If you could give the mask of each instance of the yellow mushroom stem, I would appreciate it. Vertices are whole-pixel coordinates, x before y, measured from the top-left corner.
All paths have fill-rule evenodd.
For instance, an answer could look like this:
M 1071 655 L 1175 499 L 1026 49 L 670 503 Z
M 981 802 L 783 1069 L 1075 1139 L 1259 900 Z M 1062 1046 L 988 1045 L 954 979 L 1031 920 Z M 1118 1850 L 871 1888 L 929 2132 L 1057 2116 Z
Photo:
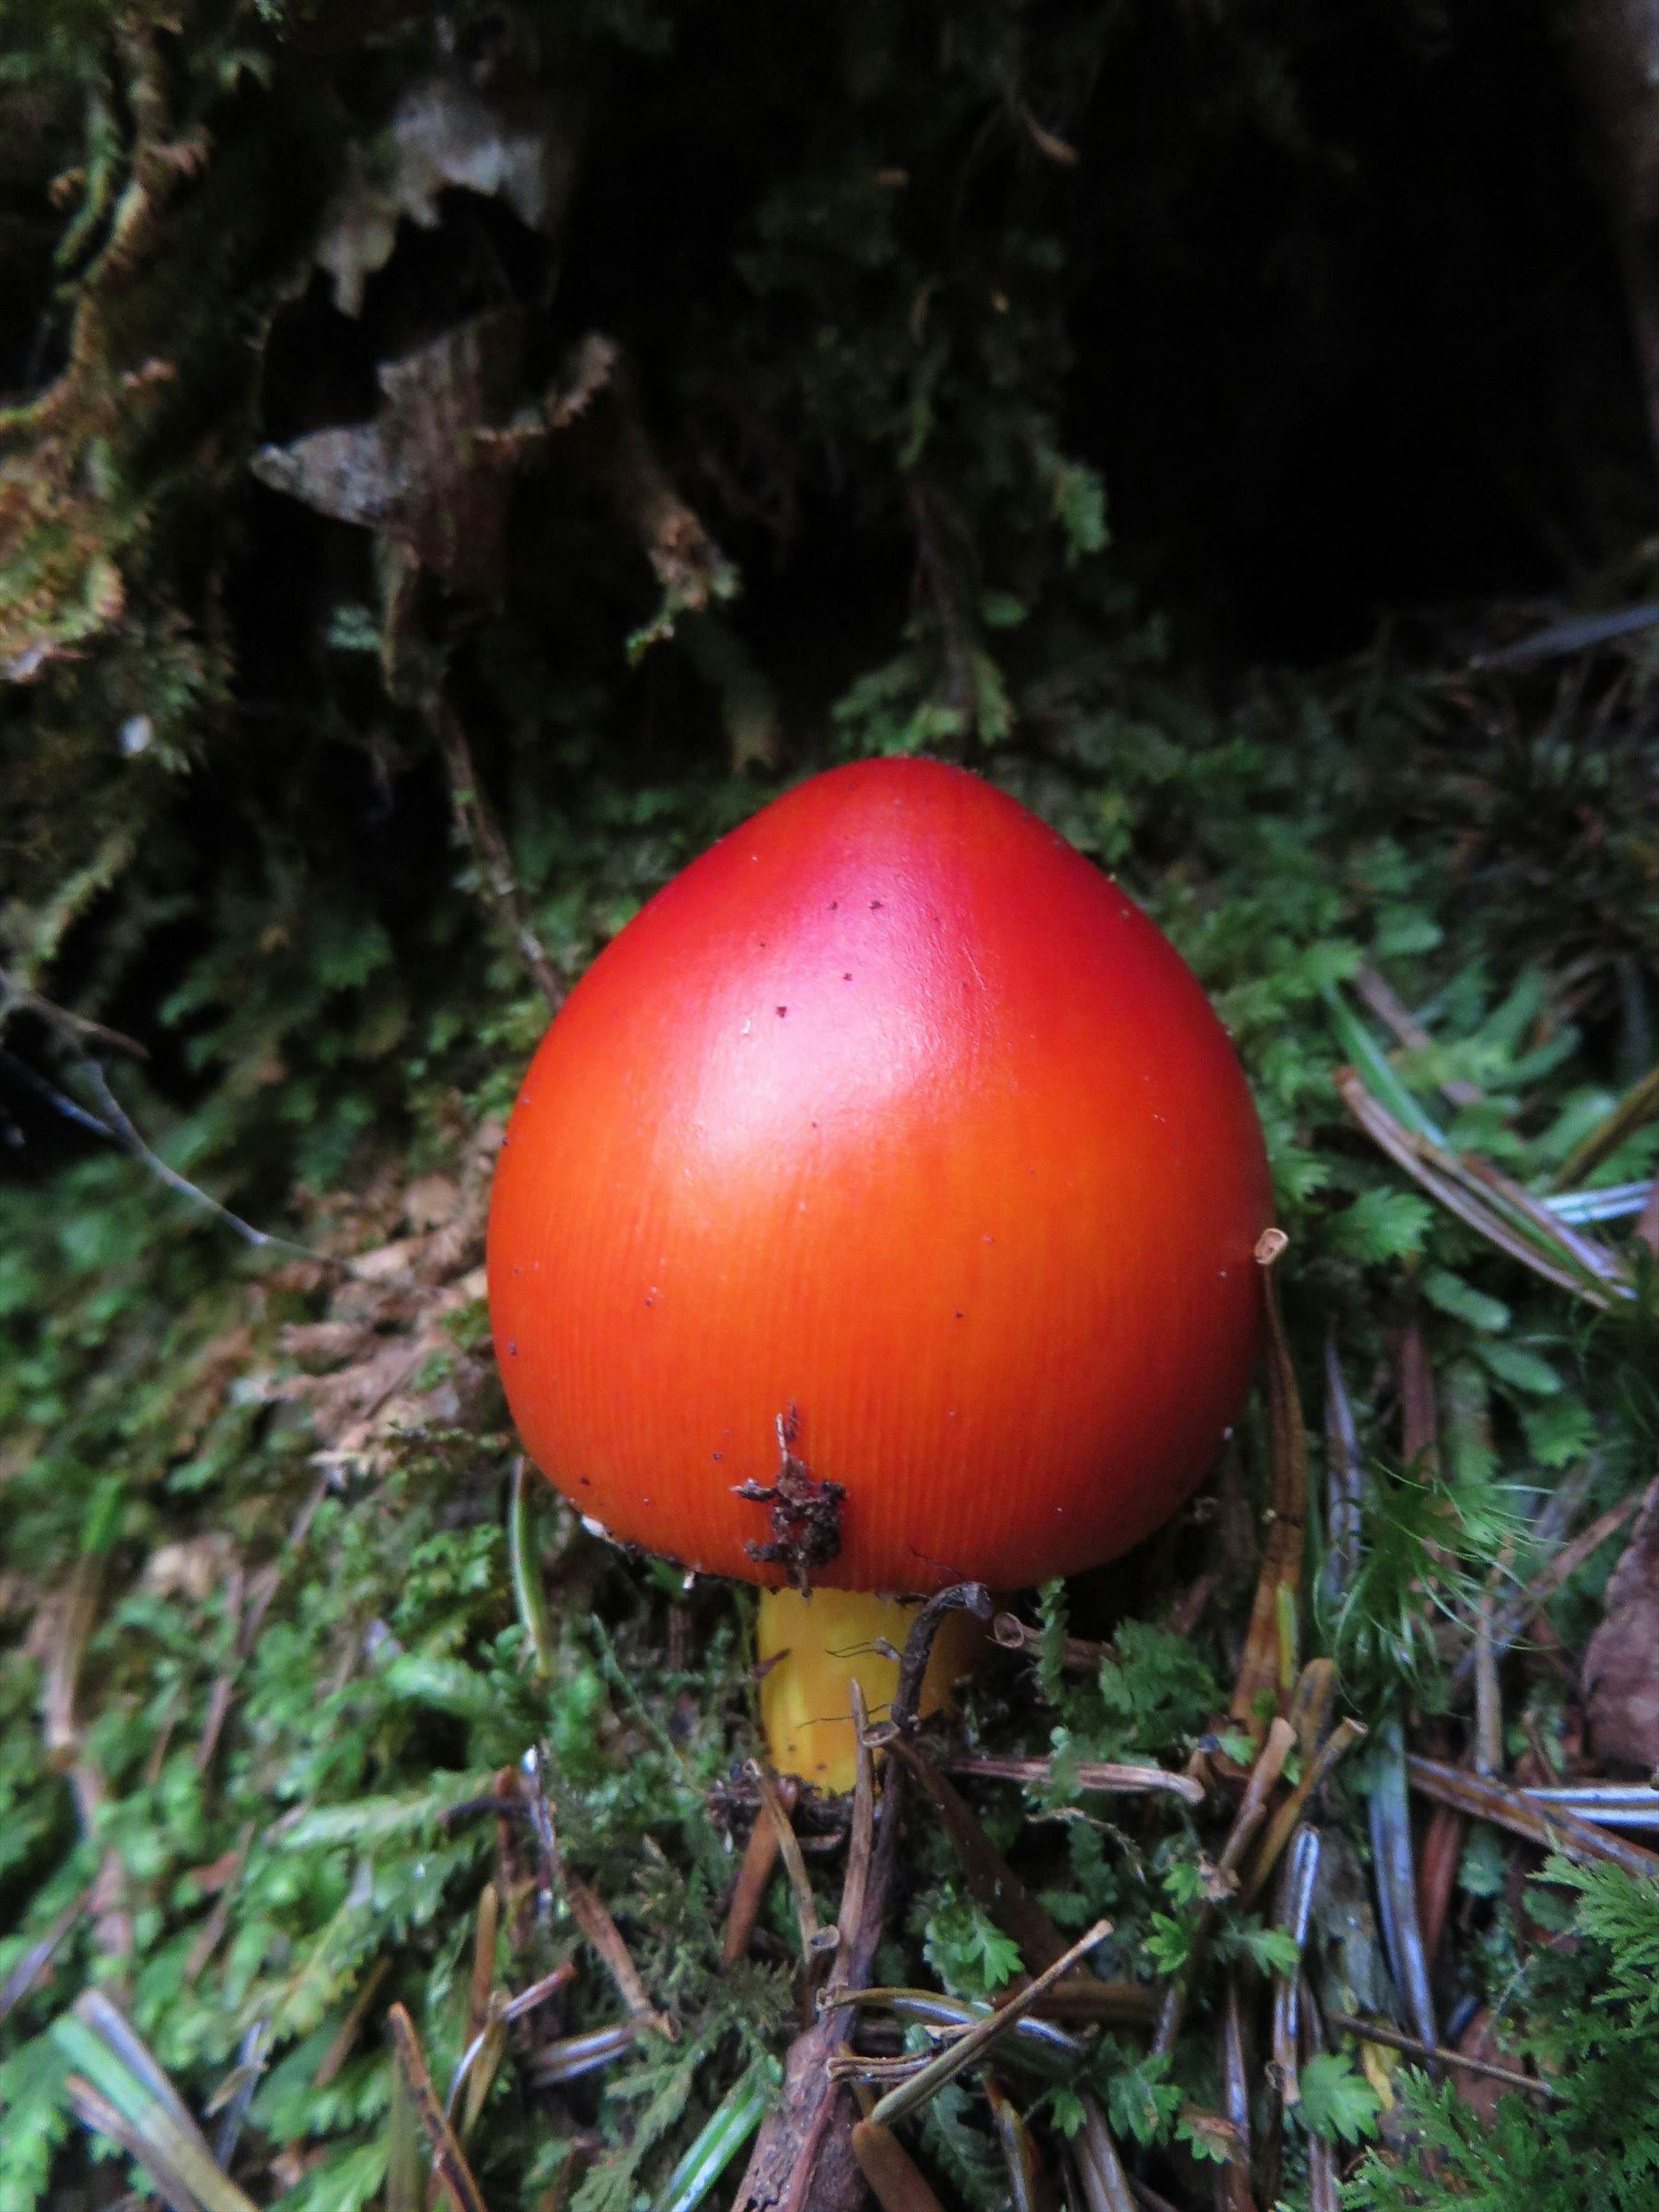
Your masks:
M 760 1689 L 761 1714 L 770 1765 L 830 1792 L 851 1790 L 857 1765 L 849 1684 L 859 1681 L 872 1722 L 884 1720 L 897 1684 L 898 1665 L 885 1651 L 901 1651 L 921 1604 L 859 1592 L 821 1589 L 805 1599 L 792 1588 L 762 1591 L 757 1631 L 757 1658 L 765 1669 Z M 924 1717 L 945 1705 L 954 1685 L 969 1670 L 984 1637 L 983 1625 L 965 1612 L 948 1613 L 939 1627 L 923 1683 L 919 1708 Z

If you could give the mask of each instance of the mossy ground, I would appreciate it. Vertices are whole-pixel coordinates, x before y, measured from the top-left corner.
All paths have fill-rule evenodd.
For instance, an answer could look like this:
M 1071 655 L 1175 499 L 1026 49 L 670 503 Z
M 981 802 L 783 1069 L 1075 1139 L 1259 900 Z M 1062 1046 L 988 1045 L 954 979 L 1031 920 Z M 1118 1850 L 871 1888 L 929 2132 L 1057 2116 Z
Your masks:
M 107 2139 L 79 2129 L 73 2003 L 109 1991 L 256 2203 L 421 2203 L 403 2079 L 383 2032 L 406 2007 L 441 2095 L 491 1989 L 524 1990 L 568 1959 L 577 1971 L 497 2035 L 469 2154 L 491 2211 L 681 2204 L 669 2176 L 702 2130 L 770 2095 L 799 2020 L 794 1906 L 780 1880 L 748 1956 L 720 1961 L 738 1855 L 755 1815 L 750 1599 L 625 1561 L 547 1499 L 508 1558 L 512 1444 L 486 1342 L 480 1270 L 483 1202 L 500 1121 L 548 1009 L 520 926 L 570 980 L 656 884 L 788 778 L 859 751 L 963 758 L 1117 872 L 1191 962 L 1249 1069 L 1291 1247 L 1279 1266 L 1291 1359 L 1313 1433 L 1306 1554 L 1278 1633 L 1286 1676 L 1334 1661 L 1338 1708 L 1372 1727 L 1314 1803 L 1325 1864 L 1305 1956 L 1325 2004 L 1410 2027 L 1373 1890 L 1374 1802 L 1392 1802 L 1391 1733 L 1455 1759 L 1474 1718 L 1462 1656 L 1565 1542 L 1653 1473 L 1653 1276 L 1645 1248 L 1609 1230 L 1634 1294 L 1602 1310 L 1540 1277 L 1393 1164 L 1357 1127 L 1337 1072 L 1535 1190 L 1650 1176 L 1659 1125 L 1636 1115 L 1580 1174 L 1587 1139 L 1651 1067 L 1659 968 L 1654 659 L 1641 637 L 1487 671 L 1469 659 L 1555 602 L 1650 588 L 1652 489 L 1590 196 L 1541 12 L 848 7 L 658 15 L 629 1 L 424 13 L 0 5 L 0 273 L 22 398 L 0 420 L 0 2211 L 114 2203 L 131 2182 Z M 1109 1916 L 1094 1966 L 1157 1996 L 1208 1926 L 1185 2027 L 1166 2058 L 1142 2026 L 1098 2033 L 1062 2079 L 1006 2070 L 1052 2172 L 1095 2100 L 1136 2174 L 1180 2206 L 1237 2149 L 1216 2021 L 1230 1981 L 1257 2018 L 1288 1938 L 1269 1891 L 1204 1923 L 1231 1808 L 1088 1790 L 1079 1763 L 1154 1759 L 1174 1768 L 1261 1714 L 1230 1719 L 1275 1468 L 1265 1400 L 1193 1511 L 1130 1562 L 1023 1601 L 1028 1655 L 999 1652 L 939 1742 L 975 1755 L 1045 1757 L 1047 1777 L 963 1784 L 988 1839 L 1066 1937 Z M 1354 2203 L 1638 2207 L 1659 2202 L 1659 2112 L 1642 2057 L 1652 1891 L 1602 1872 L 1575 1905 L 1538 1854 L 1480 1822 L 1462 1844 L 1432 1996 L 1443 2030 L 1475 2005 L 1565 2094 L 1503 2106 L 1495 2131 L 1346 2044 L 1304 2067 L 1293 2109 L 1252 2052 L 1255 2186 L 1306 2205 L 1323 2144 Z M 1401 341 L 1406 395 L 1468 395 L 1410 515 L 1360 429 L 1376 388 L 1362 257 L 1380 237 L 1430 257 L 1526 164 L 1479 100 L 1463 166 L 1443 149 L 1426 179 L 1384 158 L 1395 133 L 1485 83 L 1492 53 L 1561 181 L 1543 228 L 1516 184 L 1515 239 L 1474 280 L 1513 313 L 1514 376 L 1448 325 Z M 369 418 L 377 364 L 489 313 L 517 318 L 517 380 L 494 432 L 406 453 L 421 495 L 375 532 L 255 480 L 264 447 Z M 1031 1963 L 981 1903 L 943 1829 L 908 1834 L 878 1978 L 973 2002 Z M 1550 1594 L 1499 1674 L 1510 1769 L 1584 1753 L 1578 1662 L 1620 1540 Z M 1010 2202 L 1010 2172 L 975 2076 L 904 2127 L 946 2203 Z M 568 1884 L 613 1917 L 671 2037 L 647 2027 L 566 2081 L 571 2039 L 627 2019 Z M 1365 1541 L 1357 1577 L 1329 1568 L 1321 1409 L 1351 1404 Z M 535 1826 L 496 1793 L 538 1748 L 567 1879 L 544 1895 Z M 829 1814 L 801 1817 L 820 1922 L 834 1917 L 845 1845 Z M 467 503 L 500 558 L 463 574 L 430 517 Z M 267 1233 L 252 1243 L 155 1172 L 110 1094 L 164 1163 Z M 1570 343 L 1537 301 L 1557 278 L 1583 301 Z M 1379 980 L 1431 1041 L 1389 1033 Z

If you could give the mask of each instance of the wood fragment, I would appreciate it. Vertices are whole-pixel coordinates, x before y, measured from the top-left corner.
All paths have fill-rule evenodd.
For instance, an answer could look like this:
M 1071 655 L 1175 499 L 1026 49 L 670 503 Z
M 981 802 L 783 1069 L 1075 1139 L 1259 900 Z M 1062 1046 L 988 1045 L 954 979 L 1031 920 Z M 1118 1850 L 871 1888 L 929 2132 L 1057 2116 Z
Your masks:
M 398 2069 L 406 2085 L 431 2155 L 433 2173 L 456 2212 L 486 2212 L 483 2200 L 464 2154 L 438 2101 L 416 2032 L 404 2006 L 395 2002 L 388 2011 L 388 2023 Z

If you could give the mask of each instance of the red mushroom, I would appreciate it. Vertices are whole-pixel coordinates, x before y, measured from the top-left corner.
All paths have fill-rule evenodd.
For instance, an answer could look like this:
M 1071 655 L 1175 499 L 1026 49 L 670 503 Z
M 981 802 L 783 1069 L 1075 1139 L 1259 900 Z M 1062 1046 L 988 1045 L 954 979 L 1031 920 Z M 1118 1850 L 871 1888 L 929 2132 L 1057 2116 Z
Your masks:
M 699 1570 L 763 1583 L 762 1651 L 791 1648 L 767 1680 L 768 1723 L 779 1764 L 841 1783 L 848 1741 L 828 1725 L 847 1711 L 846 1663 L 832 1686 L 823 1656 L 902 1628 L 902 1617 L 842 1612 L 832 1592 L 923 1594 L 969 1577 L 1006 1589 L 1095 1565 L 1133 1545 L 1175 1511 L 1212 1459 L 1247 1389 L 1262 1305 L 1253 1250 L 1271 1215 L 1265 1148 L 1241 1068 L 1197 981 L 1161 933 L 1113 883 L 1015 800 L 959 769 L 896 759 L 832 769 L 788 792 L 684 871 L 599 955 L 533 1059 L 513 1115 L 491 1200 L 488 1278 L 495 1346 L 510 1406 L 531 1457 L 583 1513 L 614 1536 Z

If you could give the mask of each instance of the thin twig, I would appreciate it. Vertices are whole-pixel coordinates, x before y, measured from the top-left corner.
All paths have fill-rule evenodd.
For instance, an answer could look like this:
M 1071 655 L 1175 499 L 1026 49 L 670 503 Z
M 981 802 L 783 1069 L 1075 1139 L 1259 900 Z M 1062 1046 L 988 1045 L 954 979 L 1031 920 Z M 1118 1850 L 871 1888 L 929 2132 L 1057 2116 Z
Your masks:
M 871 2118 L 877 2124 L 890 2125 L 927 2101 L 967 2066 L 975 2061 L 1041 2001 L 1041 1996 L 1111 1933 L 1112 1922 L 1102 1918 L 1009 2003 L 975 2023 L 910 2079 L 878 2102 Z
M 1437 2063 L 1493 2079 L 1522 2093 L 1554 2100 L 1560 2094 L 1549 2083 L 1441 2045 L 1427 2044 L 1387 2024 L 1367 2020 L 1340 2011 L 1327 2010 L 1325 2017 L 1328 2027 L 1419 2057 L 1431 2063 Z
M 1269 1229 L 1256 1245 L 1255 1259 L 1261 1270 L 1267 1328 L 1266 1358 L 1271 1434 L 1272 1479 L 1271 1518 L 1245 1644 L 1230 1705 L 1231 1717 L 1259 1743 L 1263 1733 L 1262 1706 L 1279 1706 L 1293 1677 L 1295 1652 L 1287 1649 L 1287 1627 L 1293 1642 L 1301 1581 L 1307 1504 L 1307 1443 L 1293 1370 L 1280 1313 L 1273 1267 L 1287 1245 L 1283 1232 Z
M 555 1013 L 568 994 L 532 925 L 529 908 L 518 882 L 506 839 L 477 773 L 465 732 L 452 705 L 440 694 L 428 700 L 426 712 L 445 760 L 457 824 L 473 852 L 488 896 L 497 908 L 508 939 Z
M 1203 1784 L 1193 1777 L 1154 1766 L 1121 1762 L 1079 1760 L 1067 1769 L 1082 1792 L 1129 1795 L 1168 1794 L 1195 1808 L 1203 1803 L 1206 1794 Z M 984 1756 L 975 1755 L 951 1761 L 947 1771 L 964 1779 L 1010 1781 L 1031 1788 L 1043 1786 L 1053 1780 L 1054 1764 L 1053 1759 Z
M 788 1811 L 781 1799 L 775 1778 L 760 1761 L 748 1760 L 744 1771 L 756 1784 L 761 1798 L 762 1815 L 773 1828 L 794 1900 L 804 1961 L 809 1968 L 826 1948 L 833 1949 L 838 1938 L 836 1932 L 819 1929 L 811 1883 Z
M 1294 1745 L 1294 1733 L 1288 1722 L 1279 1716 L 1273 1721 L 1252 1770 L 1220 1857 L 1219 1867 L 1223 1875 L 1236 1874 L 1265 1815 L 1267 1802 Z M 1214 1915 L 1214 1904 L 1206 1902 L 1201 1909 L 1187 1966 L 1165 1983 L 1152 2047 L 1155 2055 L 1168 2057 L 1173 2051 L 1185 2014 L 1191 1977 Z

